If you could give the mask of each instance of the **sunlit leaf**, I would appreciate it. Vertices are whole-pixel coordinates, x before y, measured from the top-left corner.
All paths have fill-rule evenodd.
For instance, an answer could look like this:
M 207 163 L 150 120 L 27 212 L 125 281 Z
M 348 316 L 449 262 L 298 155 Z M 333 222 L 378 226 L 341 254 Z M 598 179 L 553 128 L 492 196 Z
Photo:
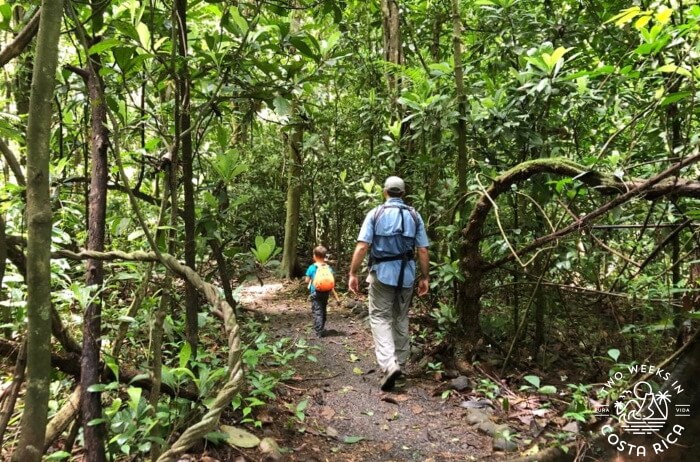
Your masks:
M 660 23 L 661 24 L 666 24 L 668 23 L 673 12 L 673 9 L 669 8 L 665 6 L 662 6 L 656 14 L 655 17 L 656 21 Z
M 645 15 L 636 20 L 633 26 L 637 29 L 640 29 L 644 27 L 648 24 L 651 19 L 651 15 Z
M 147 25 L 141 22 L 139 22 L 136 27 L 136 30 L 138 34 L 139 42 L 145 49 L 149 50 L 151 43 L 151 36 L 150 31 Z

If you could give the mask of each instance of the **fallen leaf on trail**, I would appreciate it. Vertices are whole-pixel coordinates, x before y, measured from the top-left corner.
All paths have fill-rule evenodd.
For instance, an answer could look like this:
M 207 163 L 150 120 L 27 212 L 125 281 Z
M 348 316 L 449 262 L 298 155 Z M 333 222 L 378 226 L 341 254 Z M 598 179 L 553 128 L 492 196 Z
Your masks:
M 355 362 L 359 361 L 359 358 L 354 354 L 350 354 L 349 362 Z
M 330 426 L 328 426 L 325 431 L 326 435 L 333 438 L 337 438 L 339 434 L 337 430 L 334 428 Z
M 399 403 L 394 397 L 390 396 L 383 396 L 381 399 L 381 400 L 392 404 L 399 405 Z
M 529 424 L 529 430 L 531 435 L 536 438 L 539 437 L 546 427 L 548 423 L 545 419 L 538 419 L 534 418 Z
M 322 417 L 327 420 L 331 420 L 335 415 L 336 413 L 334 409 L 328 406 L 323 406 L 321 409 L 320 413 L 321 417 Z
M 410 408 L 411 412 L 415 415 L 421 414 L 424 410 L 422 406 L 418 405 L 412 405 Z
M 393 443 L 389 442 L 382 444 L 382 449 L 386 452 L 390 451 L 393 447 Z
M 358 442 L 364 440 L 364 437 L 358 436 L 346 436 L 343 440 L 344 443 L 349 444 L 353 444 Z
M 408 400 L 410 398 L 406 395 L 398 395 L 395 397 L 396 401 L 400 402 L 404 402 Z
M 570 422 L 561 429 L 564 431 L 574 433 L 578 433 L 579 431 L 579 425 L 577 422 L 573 421 L 571 422 Z
M 343 394 L 347 393 L 351 391 L 354 391 L 354 388 L 351 386 L 345 386 L 337 393 Z
M 373 416 L 374 414 L 374 412 L 370 410 L 371 411 L 365 411 L 361 413 L 366 415 L 370 416 Z
M 221 429 L 227 436 L 226 441 L 231 445 L 243 448 L 252 448 L 258 446 L 260 439 L 251 433 L 239 428 L 226 425 L 222 425 Z
M 386 418 L 387 419 L 385 420 L 392 421 L 398 420 L 399 416 L 400 416 L 398 411 L 394 411 L 394 412 L 387 413 Z
M 354 369 L 353 367 L 353 373 L 357 375 L 363 375 L 363 371 L 359 367 L 355 367 Z
M 261 423 L 268 424 L 272 423 L 274 420 L 273 418 L 267 410 L 263 409 L 257 413 L 256 417 Z

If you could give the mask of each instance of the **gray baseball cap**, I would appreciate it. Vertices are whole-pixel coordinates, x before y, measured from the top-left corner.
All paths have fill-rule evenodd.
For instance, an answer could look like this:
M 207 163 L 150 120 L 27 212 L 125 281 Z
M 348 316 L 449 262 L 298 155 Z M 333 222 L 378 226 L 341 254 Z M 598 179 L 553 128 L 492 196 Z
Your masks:
M 389 176 L 385 181 L 384 186 L 384 190 L 388 191 L 405 193 L 405 183 L 400 177 L 396 176 Z

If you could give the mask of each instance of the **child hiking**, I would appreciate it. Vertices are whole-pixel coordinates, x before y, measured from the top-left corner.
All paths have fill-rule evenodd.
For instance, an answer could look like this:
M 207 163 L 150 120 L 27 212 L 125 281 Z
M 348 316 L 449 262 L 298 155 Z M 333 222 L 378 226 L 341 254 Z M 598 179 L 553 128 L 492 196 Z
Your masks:
M 308 267 L 305 279 L 309 288 L 312 307 L 314 329 L 317 337 L 323 337 L 326 335 L 325 326 L 328 300 L 332 291 L 337 301 L 338 298 L 334 290 L 335 281 L 332 268 L 325 261 L 327 250 L 324 246 L 317 246 L 313 251 L 313 259 L 314 263 Z

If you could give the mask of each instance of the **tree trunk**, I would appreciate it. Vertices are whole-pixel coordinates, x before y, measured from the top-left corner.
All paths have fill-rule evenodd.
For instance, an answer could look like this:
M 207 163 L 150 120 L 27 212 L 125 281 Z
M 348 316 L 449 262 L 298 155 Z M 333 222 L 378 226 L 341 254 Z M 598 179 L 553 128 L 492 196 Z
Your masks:
M 293 278 L 299 271 L 297 258 L 298 250 L 299 226 L 300 216 L 301 197 L 303 189 L 302 184 L 302 162 L 303 124 L 300 115 L 299 101 L 292 94 L 291 110 L 292 122 L 287 140 L 288 167 L 285 230 L 281 268 L 282 275 L 286 278 Z M 290 32 L 295 33 L 299 30 L 300 24 L 299 19 L 296 14 L 292 14 Z
M 667 134 L 669 143 L 671 150 L 669 157 L 672 162 L 676 159 L 676 148 L 680 147 L 682 143 L 681 130 L 681 121 L 677 103 L 673 103 L 668 106 L 666 111 L 667 123 L 670 129 Z M 673 289 L 677 289 L 681 280 L 680 255 L 680 233 L 676 233 L 672 238 L 671 249 L 671 281 Z M 683 327 L 682 329 L 683 318 L 681 310 L 678 308 L 681 295 L 680 291 L 675 291 L 672 296 L 675 302 L 674 307 L 674 322 L 676 341 L 676 347 L 681 348 L 683 341 Z M 680 78 L 678 75 L 668 91 L 671 93 L 677 93 L 680 88 Z M 677 207 L 675 213 L 678 215 Z
M 282 275 L 287 278 L 292 278 L 297 271 L 298 264 L 297 260 L 300 211 L 302 188 L 302 153 L 303 129 L 298 113 L 298 102 L 292 102 L 292 109 L 295 116 L 295 122 L 291 128 L 291 132 L 288 137 L 288 174 L 285 228 L 285 234 L 283 246 L 283 254 L 281 266 Z
M 459 9 L 459 0 L 452 0 L 453 38 L 455 80 L 456 96 L 459 114 L 456 126 L 457 157 L 456 166 L 458 177 L 458 194 L 462 194 L 466 192 L 467 180 L 467 162 L 466 139 L 466 97 L 464 92 L 463 73 L 461 36 L 462 30 L 461 17 Z
M 91 179 L 89 197 L 88 250 L 104 251 L 108 169 L 107 158 L 108 140 L 106 108 L 102 83 L 96 68 L 99 64 L 95 62 L 98 56 L 91 56 L 88 68 L 88 77 L 87 81 L 91 113 Z M 104 444 L 104 424 L 90 425 L 89 422 L 102 417 L 101 394 L 90 390 L 91 385 L 99 383 L 101 370 L 100 366 L 102 295 L 97 295 L 85 310 L 83 333 L 83 354 L 81 358 L 81 386 L 83 395 L 81 401 L 86 460 L 98 462 L 106 460 Z M 87 263 L 87 273 L 86 284 L 95 291 L 101 291 L 104 280 L 103 261 L 89 259 Z
M 185 264 L 194 269 L 196 268 L 196 249 L 195 232 L 196 218 L 193 181 L 193 150 L 191 130 L 190 103 L 190 78 L 187 61 L 188 48 L 187 16 L 187 0 L 175 0 L 174 4 L 178 21 L 178 48 L 180 59 L 180 65 L 177 78 L 179 87 L 180 109 L 178 122 L 180 129 L 184 193 L 183 214 L 185 239 L 184 244 Z M 199 299 L 196 289 L 191 283 L 186 283 L 185 288 L 186 325 L 186 337 L 192 348 L 193 357 L 196 356 L 198 339 L 198 323 Z
M 385 61 L 392 64 L 399 65 L 403 64 L 402 40 L 400 30 L 400 11 L 396 0 L 381 0 L 383 36 L 383 56 Z M 396 69 L 391 69 L 387 72 L 386 79 L 392 105 L 395 112 L 397 107 L 396 102 L 401 79 L 396 77 Z
M 383 37 L 383 59 L 391 65 L 386 73 L 386 78 L 389 98 L 391 106 L 392 120 L 402 124 L 398 141 L 399 148 L 396 158 L 395 171 L 402 176 L 406 176 L 410 173 L 406 162 L 410 157 L 413 150 L 410 123 L 403 121 L 403 112 L 397 101 L 402 86 L 401 71 L 404 61 L 401 31 L 401 13 L 397 0 L 381 0 Z
M 47 419 L 51 370 L 50 361 L 51 355 L 49 339 L 51 335 L 51 275 L 50 262 L 52 219 L 49 185 L 50 139 L 52 115 L 52 101 L 54 92 L 63 5 L 61 0 L 43 0 L 38 36 L 35 62 L 42 72 L 33 73 L 27 133 L 27 221 L 28 225 L 27 306 L 28 327 L 27 342 L 27 383 L 24 412 L 22 416 L 20 441 L 12 459 L 17 462 L 40 461 L 42 455 Z

